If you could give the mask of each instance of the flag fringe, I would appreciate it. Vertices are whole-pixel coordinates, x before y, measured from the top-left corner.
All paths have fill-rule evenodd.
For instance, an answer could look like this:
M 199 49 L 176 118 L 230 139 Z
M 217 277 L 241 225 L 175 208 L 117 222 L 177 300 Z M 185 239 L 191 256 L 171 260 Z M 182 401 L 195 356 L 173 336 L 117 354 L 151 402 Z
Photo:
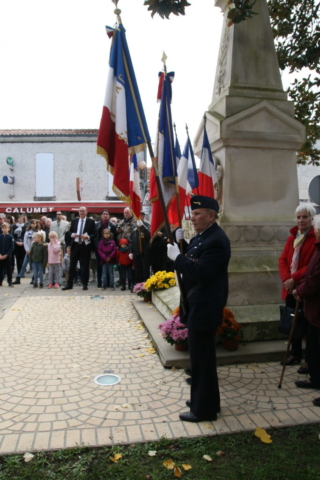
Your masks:
M 151 243 L 157 235 L 157 232 L 161 230 L 165 225 L 165 221 L 163 221 L 151 237 L 150 240 Z
M 146 146 L 145 141 L 144 143 L 137 145 L 129 147 L 129 154 L 134 155 L 132 154 L 137 154 L 143 151 L 145 151 Z
M 119 199 L 120 200 L 124 202 L 129 204 L 131 207 L 131 200 L 130 196 L 126 196 L 114 185 L 113 184 L 112 189 L 113 191 Z

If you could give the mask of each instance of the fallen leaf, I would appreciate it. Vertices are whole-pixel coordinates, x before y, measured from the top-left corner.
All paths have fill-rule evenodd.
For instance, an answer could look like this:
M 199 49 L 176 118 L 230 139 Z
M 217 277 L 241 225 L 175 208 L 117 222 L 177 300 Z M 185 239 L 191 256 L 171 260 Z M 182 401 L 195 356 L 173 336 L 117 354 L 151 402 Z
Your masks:
M 145 355 L 144 354 L 140 354 L 139 357 L 144 357 Z
M 191 468 L 192 470 L 192 466 L 188 464 L 182 464 L 182 468 L 186 471 L 190 470 Z
M 212 458 L 208 455 L 204 455 L 203 457 L 206 461 L 211 462 L 212 462 Z
M 174 460 L 169 459 L 165 461 L 164 460 L 163 465 L 164 467 L 170 470 L 174 468 L 175 464 L 173 461 Z
M 176 367 L 174 366 L 170 369 L 173 371 L 177 370 L 176 369 Z
M 122 457 L 122 454 L 115 454 L 112 458 L 111 456 L 109 457 L 110 459 L 113 463 L 117 463 L 119 459 L 123 458 Z
M 30 453 L 25 453 L 23 457 L 25 462 L 26 462 L 26 463 L 31 461 L 34 457 L 34 455 Z
M 156 453 L 158 452 L 154 451 L 149 451 L 148 454 L 150 456 L 156 456 Z
M 156 349 L 152 348 L 150 348 L 146 349 L 147 352 L 151 354 L 155 354 L 156 353 Z
M 178 478 L 180 478 L 182 476 L 182 472 L 180 468 L 175 466 L 174 469 L 174 476 Z
M 222 451 L 217 451 L 216 454 L 218 456 L 223 456 L 224 454 L 224 452 Z
M 257 428 L 256 427 L 255 434 L 263 443 L 268 443 L 268 444 L 272 443 L 271 436 L 267 433 L 265 429 Z
M 123 408 L 127 408 L 131 407 L 131 404 L 127 403 L 120 406 Z
M 260 438 L 260 440 L 264 443 L 268 444 L 272 443 L 272 441 L 270 435 L 266 434 L 268 435 L 262 435 Z
M 259 439 L 262 435 L 266 434 L 266 430 L 264 429 L 262 429 L 258 427 L 257 429 L 256 427 L 255 433 L 255 437 L 256 435 Z

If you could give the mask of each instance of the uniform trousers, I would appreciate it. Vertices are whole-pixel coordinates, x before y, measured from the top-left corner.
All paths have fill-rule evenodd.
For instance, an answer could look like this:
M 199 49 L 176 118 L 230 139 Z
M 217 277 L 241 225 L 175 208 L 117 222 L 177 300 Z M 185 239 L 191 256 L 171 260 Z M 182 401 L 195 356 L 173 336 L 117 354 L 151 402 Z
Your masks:
M 196 417 L 209 419 L 220 411 L 220 397 L 216 364 L 215 331 L 197 331 L 190 329 L 188 331 L 188 339 L 192 374 L 191 397 L 191 411 Z
M 83 242 L 82 243 L 74 242 L 71 248 L 70 265 L 69 272 L 68 285 L 72 287 L 74 278 L 76 273 L 77 264 L 81 259 L 81 263 L 83 270 L 82 277 L 82 283 L 87 286 L 89 281 L 89 269 L 91 254 L 91 244 L 87 245 Z
M 307 322 L 307 342 L 306 351 L 307 355 L 309 372 L 311 381 L 316 387 L 316 388 L 320 389 L 320 328 L 317 327 Z

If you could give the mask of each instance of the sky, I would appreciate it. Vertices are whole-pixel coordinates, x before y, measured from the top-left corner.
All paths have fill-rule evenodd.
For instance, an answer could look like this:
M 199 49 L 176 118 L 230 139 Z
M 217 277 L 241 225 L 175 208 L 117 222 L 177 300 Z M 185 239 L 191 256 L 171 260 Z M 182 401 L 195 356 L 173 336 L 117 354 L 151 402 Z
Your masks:
M 114 12 L 115 5 L 109 0 L 8 0 L 0 4 L 1 85 L 0 92 L 0 129 L 98 129 L 106 87 L 109 54 L 111 43 L 105 32 L 105 25 L 114 26 L 116 19 Z M 141 0 L 120 0 L 118 6 L 121 10 L 122 22 L 126 30 L 128 43 L 151 137 L 155 137 L 159 107 L 156 98 L 158 83 L 158 73 L 164 67 L 161 61 L 163 50 L 167 56 L 167 70 L 176 72 L 173 84 L 172 117 L 176 125 L 181 148 L 185 145 L 186 138 L 185 124 L 188 124 L 191 141 L 195 137 L 204 113 L 211 102 L 223 18 L 220 8 L 214 6 L 214 0 L 191 0 L 192 5 L 186 8 L 186 16 L 170 16 L 170 20 L 163 20 L 157 15 L 153 18 Z
M 105 25 L 114 26 L 116 19 L 114 12 L 115 6 L 110 0 L 12 0 L 1 2 L 0 11 L 1 78 L 0 99 L 0 129 L 98 129 L 100 120 L 105 91 L 111 42 L 105 32 Z M 141 0 L 120 0 L 118 6 L 122 11 L 121 17 L 124 26 L 151 137 L 155 136 L 159 106 L 156 99 L 158 83 L 158 73 L 163 67 L 161 60 L 164 50 L 167 56 L 167 70 L 176 72 L 173 87 L 172 116 L 176 124 L 181 148 L 186 140 L 185 125 L 188 124 L 191 139 L 195 136 L 203 115 L 211 101 L 223 17 L 219 8 L 215 7 L 213 0 L 194 0 L 184 16 L 170 16 L 170 20 L 164 20 L 157 16 L 153 18 Z

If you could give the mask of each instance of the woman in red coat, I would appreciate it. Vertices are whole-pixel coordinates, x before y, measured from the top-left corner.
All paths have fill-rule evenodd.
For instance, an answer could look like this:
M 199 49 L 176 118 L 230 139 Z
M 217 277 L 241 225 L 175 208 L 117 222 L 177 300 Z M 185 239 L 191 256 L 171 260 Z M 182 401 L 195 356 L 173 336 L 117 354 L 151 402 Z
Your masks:
M 293 291 L 298 282 L 302 280 L 306 271 L 309 262 L 315 248 L 315 240 L 314 229 L 312 225 L 313 218 L 316 212 L 313 206 L 309 203 L 299 204 L 295 212 L 296 216 L 296 226 L 290 230 L 291 234 L 287 240 L 283 251 L 279 259 L 279 269 L 282 282 L 282 298 L 288 307 L 295 308 L 296 301 L 292 294 Z M 287 358 L 287 365 L 292 365 L 296 363 L 300 363 L 302 358 L 302 338 L 293 338 L 292 341 L 291 355 Z M 308 366 L 305 364 L 299 369 L 299 373 L 308 373 Z
M 306 271 L 305 278 L 298 285 L 293 294 L 297 300 L 303 300 L 304 304 L 304 313 L 307 320 L 307 356 L 309 364 L 309 368 L 310 380 L 300 381 L 295 382 L 299 388 L 307 388 L 320 389 L 320 215 L 317 215 L 314 220 L 314 226 L 316 239 L 315 250 Z M 320 407 L 320 398 L 313 399 L 313 404 Z

